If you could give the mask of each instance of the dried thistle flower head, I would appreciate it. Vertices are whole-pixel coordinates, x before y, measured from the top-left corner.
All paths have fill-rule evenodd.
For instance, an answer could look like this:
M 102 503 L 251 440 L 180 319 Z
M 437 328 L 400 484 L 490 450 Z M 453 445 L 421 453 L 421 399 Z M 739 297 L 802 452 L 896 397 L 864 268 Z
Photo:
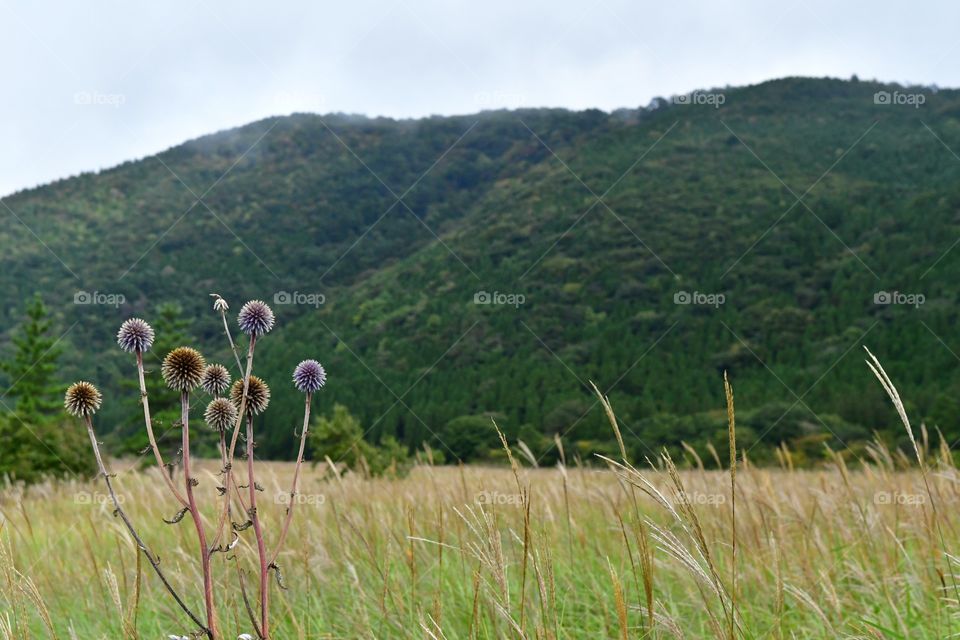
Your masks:
M 266 303 L 260 300 L 253 300 L 244 304 L 239 313 L 237 319 L 241 330 L 249 335 L 258 337 L 267 333 L 273 328 L 275 319 L 272 311 Z
M 257 415 L 266 410 L 270 400 L 270 390 L 266 383 L 258 377 L 251 375 L 249 381 L 246 407 L 246 411 L 253 415 Z M 231 400 L 239 409 L 243 393 L 243 380 L 239 379 L 233 383 L 231 390 Z
M 102 402 L 102 396 L 98 389 L 91 383 L 84 381 L 79 381 L 69 386 L 65 394 L 64 403 L 65 410 L 72 415 L 79 417 L 93 416 L 100 407 Z
M 162 362 L 161 373 L 168 387 L 181 391 L 190 391 L 201 382 L 206 363 L 202 355 L 195 349 L 188 347 L 178 347 L 169 353 Z
M 231 381 L 231 377 L 227 368 L 220 364 L 210 364 L 204 369 L 200 385 L 204 391 L 214 396 L 220 396 L 228 389 Z
M 301 393 L 314 393 L 324 386 L 326 381 L 326 373 L 324 368 L 318 361 L 311 359 L 303 361 L 297 365 L 293 373 L 293 380 L 296 387 Z
M 126 352 L 137 352 L 142 353 L 150 350 L 153 343 L 155 334 L 153 328 L 146 322 L 139 318 L 130 318 L 122 323 L 117 335 L 117 341 L 119 346 Z
M 222 297 L 217 294 L 209 294 L 215 298 L 213 306 L 214 310 L 218 312 L 223 313 L 227 311 L 229 307 L 226 301 Z
M 217 431 L 225 431 L 234 425 L 237 417 L 237 408 L 228 398 L 218 397 L 209 403 L 204 414 L 204 418 L 209 427 Z

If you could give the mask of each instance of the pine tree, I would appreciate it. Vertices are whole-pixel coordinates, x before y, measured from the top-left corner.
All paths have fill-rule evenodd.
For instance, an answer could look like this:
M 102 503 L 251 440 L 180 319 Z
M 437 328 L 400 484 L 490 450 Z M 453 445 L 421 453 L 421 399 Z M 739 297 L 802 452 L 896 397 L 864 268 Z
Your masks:
M 25 309 L 26 317 L 13 340 L 15 352 L 11 360 L 0 363 L 0 367 L 10 380 L 4 395 L 14 399 L 15 403 L 12 407 L 19 418 L 28 425 L 41 425 L 59 417 L 61 410 L 59 397 L 60 385 L 55 384 L 56 362 L 63 350 L 57 344 L 59 339 L 50 335 L 51 322 L 47 309 L 38 293 L 27 304 Z
M 62 411 L 61 401 L 62 385 L 56 384 L 57 359 L 63 350 L 57 346 L 59 338 L 52 337 L 50 330 L 52 325 L 47 310 L 40 297 L 36 296 L 26 304 L 24 321 L 13 339 L 14 353 L 11 359 L 0 363 L 0 368 L 9 378 L 5 394 L 12 402 L 2 402 L 10 410 L 0 416 L 0 473 L 13 479 L 31 482 L 48 475 L 69 475 L 90 470 L 92 465 L 84 449 L 85 433 L 80 429 L 72 428 Z

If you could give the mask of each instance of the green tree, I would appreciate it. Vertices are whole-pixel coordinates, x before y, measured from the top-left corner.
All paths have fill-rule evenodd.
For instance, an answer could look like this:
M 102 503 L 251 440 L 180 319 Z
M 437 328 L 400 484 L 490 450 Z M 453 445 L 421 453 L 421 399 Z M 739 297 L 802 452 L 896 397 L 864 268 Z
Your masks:
M 58 339 L 50 335 L 51 323 L 47 309 L 37 293 L 26 305 L 25 318 L 13 340 L 15 352 L 10 360 L 0 363 L 0 367 L 9 378 L 9 385 L 4 395 L 14 398 L 14 409 L 19 419 L 30 425 L 37 425 L 48 422 L 62 413 L 59 395 L 62 391 L 55 381 L 57 361 L 63 350 L 57 345 Z
M 381 475 L 389 471 L 397 472 L 399 467 L 403 467 L 407 459 L 407 452 L 393 437 L 385 438 L 378 448 L 364 439 L 364 431 L 358 419 L 350 413 L 347 407 L 339 403 L 334 405 L 332 416 L 321 416 L 316 420 L 309 436 L 311 452 L 316 462 L 328 456 L 335 464 L 344 464 L 351 470 L 362 470 L 372 475 Z
M 50 335 L 52 324 L 41 298 L 37 295 L 27 303 L 24 320 L 13 339 L 14 353 L 11 359 L 0 363 L 0 367 L 10 380 L 6 394 L 15 400 L 15 408 L 0 416 L 0 473 L 14 480 L 32 482 L 47 475 L 64 476 L 92 470 L 92 463 L 84 447 L 85 431 L 64 416 L 59 398 L 63 388 L 56 383 L 57 360 L 62 351 L 57 345 L 57 340 Z

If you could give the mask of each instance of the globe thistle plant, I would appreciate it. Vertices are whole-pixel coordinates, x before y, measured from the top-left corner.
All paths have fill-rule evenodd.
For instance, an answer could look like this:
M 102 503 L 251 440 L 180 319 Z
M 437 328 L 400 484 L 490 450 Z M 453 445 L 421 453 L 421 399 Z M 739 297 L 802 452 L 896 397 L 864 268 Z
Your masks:
M 220 364 L 210 364 L 204 369 L 200 384 L 204 391 L 213 396 L 221 396 L 230 387 L 231 377 L 227 368 Z
M 259 337 L 266 334 L 273 328 L 275 320 L 274 315 L 270 307 L 264 302 L 260 300 L 252 300 L 243 305 L 237 317 L 239 327 L 245 333 L 253 337 Z
M 154 341 L 155 334 L 153 328 L 145 321 L 139 318 L 132 318 L 123 322 L 117 334 L 117 341 L 122 350 L 128 352 L 143 353 L 150 350 Z
M 232 427 L 237 417 L 237 408 L 228 398 L 218 397 L 211 401 L 208 405 L 205 411 L 204 416 L 205 421 L 210 428 L 221 433 Z
M 299 474 L 302 465 L 309 426 L 312 394 L 318 391 L 326 384 L 326 371 L 320 363 L 312 359 L 301 361 L 295 368 L 292 376 L 294 384 L 299 391 L 305 394 L 305 403 L 303 424 L 298 454 L 291 485 L 289 505 L 276 548 L 270 561 L 270 566 L 275 566 L 292 521 L 294 506 L 297 502 L 297 494 Z
M 89 382 L 79 381 L 69 386 L 65 394 L 64 407 L 69 414 L 80 418 L 84 421 L 97 465 L 97 469 L 107 488 L 116 515 L 120 517 L 126 528 L 146 557 L 164 586 L 180 607 L 195 624 L 210 638 L 214 637 L 213 633 L 184 602 L 181 597 L 165 576 L 160 566 L 159 559 L 148 547 L 123 509 L 112 483 L 113 474 L 109 473 L 104 463 L 93 424 L 92 416 L 98 411 L 102 403 L 102 396 L 96 386 Z
M 326 372 L 322 365 L 317 361 L 312 359 L 302 361 L 298 364 L 293 373 L 293 380 L 296 387 L 301 393 L 311 394 L 316 392 L 325 385 L 326 379 Z
M 169 353 L 162 362 L 161 373 L 168 387 L 182 392 L 192 390 L 200 384 L 206 367 L 206 363 L 202 355 L 195 349 L 188 347 L 178 347 Z
M 251 375 L 249 379 L 248 387 L 246 397 L 246 406 L 245 411 L 250 415 L 258 415 L 265 411 L 269 403 L 271 395 L 269 387 L 261 378 Z M 240 408 L 243 398 L 243 380 L 237 380 L 233 385 L 231 389 L 231 399 L 236 406 Z
M 263 300 L 252 300 L 244 304 L 237 316 L 238 328 L 249 336 L 245 365 L 231 335 L 227 301 L 217 294 L 212 294 L 214 312 L 221 316 L 225 333 L 242 377 L 234 382 L 227 368 L 220 364 L 207 364 L 200 352 L 185 345 L 170 351 L 162 361 L 161 374 L 166 385 L 180 394 L 180 420 L 181 442 L 182 486 L 178 487 L 173 472 L 161 474 L 181 508 L 170 524 L 178 523 L 189 513 L 196 529 L 206 617 L 204 621 L 193 613 L 163 574 L 158 557 L 149 550 L 125 514 L 113 489 L 111 476 L 106 470 L 93 426 L 93 416 L 101 406 L 102 396 L 93 384 L 83 381 L 70 385 L 64 397 L 64 410 L 85 422 L 101 476 L 107 484 L 115 510 L 165 586 L 181 608 L 199 628 L 199 634 L 211 640 L 222 640 L 215 603 L 212 559 L 215 552 L 233 549 L 239 538 L 228 545 L 222 543 L 226 532 L 233 530 L 235 537 L 248 527 L 234 521 L 230 507 L 235 492 L 255 538 L 259 564 L 259 616 L 248 606 L 247 610 L 259 638 L 271 639 L 269 620 L 269 570 L 276 569 L 278 583 L 281 579 L 277 561 L 291 523 L 295 499 L 290 502 L 275 550 L 268 552 L 257 508 L 257 492 L 263 490 L 255 480 L 255 448 L 254 417 L 268 409 L 271 397 L 270 388 L 262 379 L 252 374 L 255 344 L 275 326 L 275 315 Z M 209 543 L 198 500 L 201 483 L 191 470 L 190 415 L 190 393 L 199 386 L 213 397 L 203 414 L 206 424 L 218 433 L 223 481 L 217 488 L 222 500 L 221 513 Z M 135 355 L 146 430 L 159 469 L 167 468 L 154 435 L 148 399 L 143 355 L 154 346 L 155 333 L 151 325 L 141 318 L 131 318 L 122 323 L 116 336 L 120 349 Z M 326 384 L 326 372 L 318 361 L 310 359 L 299 362 L 292 375 L 293 384 L 305 397 L 304 421 L 290 495 L 296 497 L 309 423 L 311 399 Z M 245 504 L 234 474 L 234 460 L 241 429 L 245 422 L 246 430 L 245 446 L 248 496 Z
M 100 408 L 102 401 L 102 396 L 98 389 L 91 383 L 84 381 L 79 381 L 69 386 L 65 394 L 64 403 L 65 410 L 72 415 L 81 418 L 87 418 L 95 414 Z

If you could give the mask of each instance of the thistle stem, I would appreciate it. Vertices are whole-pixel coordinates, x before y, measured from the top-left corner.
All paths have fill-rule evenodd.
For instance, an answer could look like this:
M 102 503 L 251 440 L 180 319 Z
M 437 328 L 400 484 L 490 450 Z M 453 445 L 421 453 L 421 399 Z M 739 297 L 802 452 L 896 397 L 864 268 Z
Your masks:
M 286 538 L 292 520 L 294 507 L 296 503 L 299 473 L 301 468 L 304 455 L 306 438 L 307 438 L 309 425 L 312 394 L 306 392 L 305 397 L 304 419 L 298 455 L 293 476 L 290 494 L 290 500 L 277 545 L 268 566 L 274 565 L 280 553 Z
M 225 451 L 226 463 L 224 467 L 225 473 L 225 495 L 224 506 L 219 521 L 213 545 L 208 551 L 211 555 L 221 540 L 225 526 L 228 520 L 230 511 L 230 491 L 233 480 L 233 464 L 236 447 L 244 414 L 246 410 L 247 397 L 256 341 L 256 335 L 251 335 L 247 354 L 246 371 L 243 378 L 243 388 L 240 403 L 238 410 L 238 415 L 229 446 Z
M 111 482 L 111 476 L 106 469 L 100 451 L 99 446 L 90 416 L 85 416 L 85 422 L 98 467 L 99 475 L 103 477 L 116 513 L 121 519 L 140 549 L 148 559 L 155 572 L 178 605 L 210 640 L 214 640 L 214 634 L 185 603 L 170 583 L 160 568 L 158 558 L 150 551 L 137 532 L 121 506 Z
M 269 640 L 269 565 L 267 559 L 267 553 L 256 503 L 256 494 L 257 490 L 254 473 L 254 442 L 253 415 L 248 413 L 246 435 L 247 433 L 247 463 L 249 498 L 249 512 L 253 527 L 257 544 L 260 567 L 260 587 L 261 635 L 264 640 Z
M 204 585 L 204 596 L 207 619 L 207 626 L 216 638 L 220 637 L 217 625 L 213 593 L 213 586 L 210 562 L 210 554 L 207 547 L 205 528 L 201 520 L 199 511 L 194 495 L 193 488 L 195 481 L 191 473 L 191 463 L 189 429 L 189 391 L 181 391 L 181 412 L 183 461 L 185 485 L 188 507 L 195 525 L 201 553 L 201 561 Z
M 142 404 L 146 429 L 151 448 L 153 452 L 161 474 L 170 490 L 181 505 L 186 507 L 188 503 L 177 489 L 170 474 L 166 473 L 166 469 L 163 457 L 158 446 L 152 426 L 152 422 L 149 405 L 148 394 L 146 389 L 142 351 L 136 351 L 138 374 Z

